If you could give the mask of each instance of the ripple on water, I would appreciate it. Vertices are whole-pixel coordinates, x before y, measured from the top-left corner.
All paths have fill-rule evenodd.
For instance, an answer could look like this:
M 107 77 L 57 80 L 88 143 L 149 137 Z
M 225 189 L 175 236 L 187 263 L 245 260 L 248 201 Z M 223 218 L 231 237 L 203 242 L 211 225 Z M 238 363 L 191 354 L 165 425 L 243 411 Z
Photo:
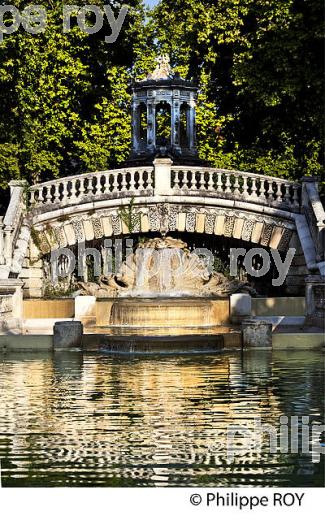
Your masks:
M 236 453 L 231 464 L 227 458 L 227 428 L 232 425 L 254 426 L 255 417 L 278 428 L 280 415 L 307 415 L 318 423 L 322 422 L 323 366 L 321 353 L 306 351 L 289 353 L 254 352 L 241 357 L 240 353 L 189 357 L 172 357 L 144 356 L 131 358 L 105 355 L 85 355 L 73 353 L 48 355 L 6 355 L 0 359 L 0 454 L 2 466 L 2 482 L 4 486 L 265 486 L 323 485 L 321 464 L 312 464 L 308 455 L 267 453 L 267 438 L 263 439 L 261 453 L 243 451 Z M 237 439 L 238 449 L 243 444 Z

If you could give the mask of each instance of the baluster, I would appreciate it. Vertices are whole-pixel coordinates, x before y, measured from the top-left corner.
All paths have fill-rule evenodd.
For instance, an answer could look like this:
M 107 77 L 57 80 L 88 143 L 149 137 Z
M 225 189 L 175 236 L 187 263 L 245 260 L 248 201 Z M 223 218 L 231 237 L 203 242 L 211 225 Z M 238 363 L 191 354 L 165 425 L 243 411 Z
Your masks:
M 70 202 L 75 202 L 77 200 L 76 191 L 76 185 L 77 179 L 75 178 L 71 180 L 71 187 L 70 198 Z
M 268 201 L 272 204 L 274 201 L 276 196 L 275 191 L 276 185 L 274 185 L 274 181 L 270 181 L 269 183 L 268 196 Z
M 221 192 L 223 191 L 223 187 L 222 174 L 221 172 L 217 172 L 217 192 Z
M 152 171 L 153 170 L 148 170 L 147 173 L 147 189 L 149 190 L 153 188 Z
M 227 172 L 226 174 L 226 180 L 225 189 L 225 193 L 231 193 L 231 187 L 230 176 Z
M 30 195 L 29 202 L 31 206 L 36 205 L 35 193 L 35 189 L 30 189 Z
M 113 192 L 117 192 L 119 187 L 118 177 L 118 173 L 116 172 L 114 172 L 113 175 Z
M 55 184 L 54 195 L 54 203 L 60 203 L 60 192 L 59 190 L 60 184 L 58 183 Z
M 250 179 L 252 180 L 251 193 L 251 197 L 256 199 L 257 197 L 257 192 L 256 179 L 257 178 L 253 177 Z
M 88 177 L 88 183 L 87 194 L 91 196 L 95 194 L 96 190 L 96 177 L 90 177 L 92 176 Z
M 235 176 L 234 191 L 235 192 L 233 192 L 235 196 L 236 196 L 240 195 L 239 184 L 239 178 L 236 174 Z
M 46 189 L 46 204 L 51 204 L 52 202 L 52 197 L 51 190 L 52 186 L 47 186 Z
M 135 172 L 136 171 L 132 170 L 130 172 L 130 191 L 133 192 L 135 191 Z
M 179 188 L 180 190 L 180 174 L 179 170 L 175 170 L 174 173 L 175 177 L 174 178 L 174 189 L 178 190 Z
M 266 195 L 265 180 L 264 180 L 260 178 L 258 179 L 260 184 L 259 188 L 259 192 L 260 192 L 258 197 L 263 201 L 265 202 L 266 200 Z
M 242 175 L 243 182 L 242 189 L 242 194 L 244 198 L 248 196 L 248 182 L 247 184 L 248 176 L 246 175 Z
M 201 170 L 199 173 L 199 189 L 201 190 L 205 190 L 205 174 L 204 170 Z
M 121 191 L 126 191 L 127 189 L 127 177 L 126 179 L 127 173 L 125 172 L 126 171 L 122 172 L 121 189 Z
M 139 170 L 139 183 L 138 190 L 141 191 L 144 189 L 144 185 L 143 170 Z
M 213 191 L 214 187 L 213 173 L 214 172 L 210 171 L 208 173 L 208 191 Z
M 294 185 L 293 188 L 293 204 L 295 207 L 299 207 L 299 192 L 298 194 L 299 187 L 298 185 Z
M 285 184 L 285 188 L 284 201 L 288 204 L 290 204 L 291 200 L 289 199 L 291 198 L 290 195 L 290 186 L 289 184 Z
M 276 198 L 276 202 L 282 202 L 282 195 L 283 197 L 282 190 L 282 183 L 280 182 L 276 182 L 277 188 L 276 195 L 275 193 Z
M 80 190 L 79 188 L 80 194 L 80 198 L 84 197 L 86 195 L 86 191 L 85 184 L 86 179 L 87 178 L 84 177 L 80 178 Z
M 68 201 L 68 192 L 67 181 L 63 181 L 62 184 L 63 187 L 62 192 L 62 202 L 65 203 Z
M 196 190 L 196 171 L 193 171 L 195 172 L 189 170 L 188 172 L 190 175 L 190 180 L 189 189 L 192 190 Z

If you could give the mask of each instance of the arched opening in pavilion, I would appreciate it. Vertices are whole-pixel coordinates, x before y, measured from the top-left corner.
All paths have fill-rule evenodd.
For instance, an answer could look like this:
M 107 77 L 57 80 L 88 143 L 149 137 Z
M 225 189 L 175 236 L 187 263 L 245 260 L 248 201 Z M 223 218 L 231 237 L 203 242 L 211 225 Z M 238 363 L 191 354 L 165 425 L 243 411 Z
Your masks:
M 170 104 L 165 101 L 163 101 L 156 105 L 156 142 L 157 146 L 170 146 L 171 142 L 171 109 Z
M 189 116 L 189 107 L 188 103 L 185 102 L 181 104 L 180 111 L 180 144 L 182 148 L 189 148 L 189 136 L 188 132 Z

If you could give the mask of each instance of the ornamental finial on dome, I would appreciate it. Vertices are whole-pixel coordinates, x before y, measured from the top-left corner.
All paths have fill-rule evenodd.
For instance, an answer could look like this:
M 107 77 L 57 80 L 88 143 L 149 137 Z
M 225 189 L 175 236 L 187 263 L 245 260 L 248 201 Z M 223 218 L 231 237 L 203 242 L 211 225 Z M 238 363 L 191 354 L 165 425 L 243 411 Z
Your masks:
M 172 70 L 170 64 L 170 59 L 168 55 L 162 55 L 158 57 L 155 60 L 157 64 L 155 69 L 153 73 L 148 75 L 147 79 L 152 79 L 156 80 L 163 79 L 167 79 L 172 77 Z

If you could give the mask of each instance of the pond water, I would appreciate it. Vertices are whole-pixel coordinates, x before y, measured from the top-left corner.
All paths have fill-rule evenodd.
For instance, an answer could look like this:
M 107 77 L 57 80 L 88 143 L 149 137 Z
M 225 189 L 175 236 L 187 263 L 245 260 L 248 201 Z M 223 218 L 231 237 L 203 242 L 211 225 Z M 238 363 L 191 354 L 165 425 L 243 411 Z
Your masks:
M 301 419 L 307 415 L 311 424 L 323 424 L 323 360 L 321 352 L 306 351 L 283 352 L 224 353 L 215 355 L 169 356 L 139 356 L 71 353 L 41 354 L 9 354 L 0 356 L 0 451 L 2 486 L 319 486 L 323 485 L 323 463 L 313 463 L 311 454 L 301 453 Z M 298 416 L 299 453 L 283 452 L 270 453 L 268 435 L 261 438 L 261 449 L 250 449 L 243 434 L 236 434 L 235 451 L 227 455 L 230 427 L 246 426 L 251 431 L 259 423 L 274 426 L 279 439 L 280 416 Z

